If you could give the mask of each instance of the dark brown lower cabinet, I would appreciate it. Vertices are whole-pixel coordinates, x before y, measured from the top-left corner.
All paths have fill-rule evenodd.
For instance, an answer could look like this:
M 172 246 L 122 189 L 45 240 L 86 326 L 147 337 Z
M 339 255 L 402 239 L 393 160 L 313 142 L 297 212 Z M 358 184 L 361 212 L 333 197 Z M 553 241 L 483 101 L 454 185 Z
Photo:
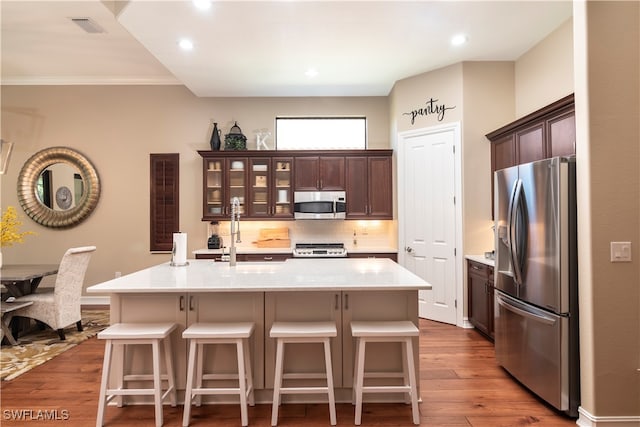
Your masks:
M 252 262 L 273 262 L 284 261 L 294 256 L 292 254 L 282 253 L 252 253 L 250 254 L 237 254 L 237 261 Z M 388 258 L 397 263 L 397 253 L 349 253 L 348 258 Z M 220 261 L 222 255 L 218 253 L 216 254 L 210 253 L 212 254 L 196 254 L 196 259 L 211 259 L 216 261 Z M 227 255 L 228 253 L 228 248 L 224 250 Z M 323 260 L 319 259 L 317 260 L 320 262 Z
M 468 281 L 468 312 L 469 320 L 475 327 L 479 331 L 493 341 L 494 335 L 494 285 L 493 278 L 494 268 L 488 265 L 469 260 L 467 261 Z
M 352 252 L 348 253 L 348 258 L 388 258 L 394 261 L 395 262 L 397 262 L 397 253 L 353 253 Z
M 292 256 L 291 254 L 283 253 L 256 253 L 252 254 L 237 254 L 236 259 L 237 261 L 246 262 L 271 262 L 284 261 Z M 212 254 L 196 254 L 196 259 L 209 259 L 217 261 L 221 261 L 222 254 L 218 253 L 216 254 L 210 253 Z M 228 248 L 225 249 L 225 254 L 228 255 Z

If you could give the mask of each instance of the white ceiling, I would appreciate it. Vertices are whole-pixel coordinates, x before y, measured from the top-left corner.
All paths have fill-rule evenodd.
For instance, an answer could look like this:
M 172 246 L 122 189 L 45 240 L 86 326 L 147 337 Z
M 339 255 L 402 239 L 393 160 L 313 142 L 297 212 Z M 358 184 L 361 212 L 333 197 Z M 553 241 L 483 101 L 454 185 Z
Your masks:
M 2 30 L 1 50 L 2 84 L 183 84 L 198 96 L 386 96 L 398 80 L 463 61 L 515 60 L 573 15 L 571 1 L 294 1 L 267 1 L 215 0 L 207 11 L 198 11 L 190 0 L 136 0 L 121 2 L 92 0 L 70 1 L 21 1 L 2 0 L 0 4 Z M 70 17 L 89 17 L 107 32 L 100 34 L 88 34 L 71 22 Z M 449 41 L 456 33 L 467 33 L 469 43 L 454 48 Z M 178 40 L 183 37 L 192 38 L 195 49 L 186 52 L 178 48 Z M 304 74 L 311 67 L 319 74 L 311 78 Z

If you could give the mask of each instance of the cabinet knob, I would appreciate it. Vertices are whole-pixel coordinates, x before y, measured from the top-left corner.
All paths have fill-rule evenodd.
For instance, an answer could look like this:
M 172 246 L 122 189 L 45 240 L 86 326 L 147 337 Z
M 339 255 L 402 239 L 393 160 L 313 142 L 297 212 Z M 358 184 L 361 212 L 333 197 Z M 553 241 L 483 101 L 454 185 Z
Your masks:
M 410 247 L 408 245 L 405 249 L 406 252 L 408 253 L 412 253 L 413 251 L 414 250 Z

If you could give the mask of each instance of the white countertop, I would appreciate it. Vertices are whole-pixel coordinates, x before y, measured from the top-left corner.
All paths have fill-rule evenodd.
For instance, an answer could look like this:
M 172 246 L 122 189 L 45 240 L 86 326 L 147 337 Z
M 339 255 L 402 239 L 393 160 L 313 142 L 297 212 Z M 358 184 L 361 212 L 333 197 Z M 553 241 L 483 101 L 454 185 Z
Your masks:
M 323 291 L 362 290 L 430 290 L 431 285 L 408 270 L 389 259 L 289 259 L 283 262 L 238 262 L 234 268 L 226 262 L 215 262 L 211 260 L 188 260 L 189 266 L 175 267 L 165 263 L 92 286 L 87 289 L 87 293 L 98 293 L 217 292 Z
M 494 267 L 496 262 L 492 259 L 487 258 L 483 255 L 466 255 L 465 257 L 466 259 L 481 263 L 487 265 Z
M 266 248 L 244 247 L 237 247 L 237 254 L 292 254 L 292 247 L 282 248 Z M 348 253 L 397 253 L 397 248 L 383 247 L 379 247 L 377 246 L 373 247 L 346 245 L 345 247 Z M 205 254 L 222 254 L 222 249 L 212 249 L 202 248 L 193 251 L 192 255 Z M 229 248 L 225 246 L 225 253 L 229 253 Z

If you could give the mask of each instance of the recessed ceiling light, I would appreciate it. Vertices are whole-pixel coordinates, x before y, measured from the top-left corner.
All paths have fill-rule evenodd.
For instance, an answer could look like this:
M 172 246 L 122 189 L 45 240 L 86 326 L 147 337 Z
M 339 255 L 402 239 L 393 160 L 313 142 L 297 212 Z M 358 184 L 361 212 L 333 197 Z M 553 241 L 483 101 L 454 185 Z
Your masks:
M 309 68 L 305 73 L 306 76 L 310 78 L 312 78 L 316 77 L 319 73 L 315 68 Z
M 201 10 L 206 10 L 210 8 L 211 6 L 211 0 L 193 0 L 193 3 L 195 7 Z
M 457 34 L 459 35 L 455 35 L 451 40 L 451 44 L 455 46 L 459 46 L 464 44 L 467 42 L 468 38 L 465 34 Z
M 179 41 L 179 45 L 181 49 L 186 50 L 192 50 L 194 46 L 192 41 L 188 39 L 182 39 Z

